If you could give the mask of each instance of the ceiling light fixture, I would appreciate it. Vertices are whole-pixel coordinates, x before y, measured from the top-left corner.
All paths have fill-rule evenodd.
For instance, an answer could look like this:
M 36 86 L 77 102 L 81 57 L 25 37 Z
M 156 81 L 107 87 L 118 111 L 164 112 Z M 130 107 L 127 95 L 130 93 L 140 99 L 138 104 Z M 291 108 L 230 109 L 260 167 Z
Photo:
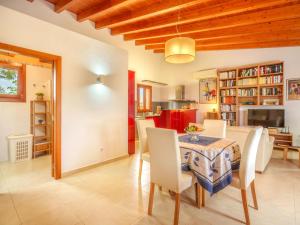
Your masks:
M 178 24 L 180 20 L 180 9 L 179 7 L 178 14 L 178 21 L 176 25 L 176 32 L 177 30 L 178 37 L 173 38 L 166 41 L 165 46 L 165 58 L 166 62 L 172 63 L 175 64 L 179 64 L 192 62 L 195 58 L 195 40 L 191 38 L 185 37 L 181 37 L 178 30 Z

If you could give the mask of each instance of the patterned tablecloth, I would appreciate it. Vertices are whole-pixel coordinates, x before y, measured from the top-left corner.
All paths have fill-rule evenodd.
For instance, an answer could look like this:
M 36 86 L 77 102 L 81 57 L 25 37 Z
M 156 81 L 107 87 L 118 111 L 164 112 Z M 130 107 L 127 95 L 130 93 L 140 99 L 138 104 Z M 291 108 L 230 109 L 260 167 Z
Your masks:
M 187 134 L 183 134 L 179 136 L 179 142 L 181 151 L 181 155 L 182 169 L 185 171 L 192 171 L 196 177 L 199 184 L 209 192 L 212 194 L 216 193 L 227 186 L 232 182 L 232 170 L 239 170 L 240 158 L 241 155 L 239 145 L 234 141 L 228 139 L 224 139 L 200 136 L 198 135 Z

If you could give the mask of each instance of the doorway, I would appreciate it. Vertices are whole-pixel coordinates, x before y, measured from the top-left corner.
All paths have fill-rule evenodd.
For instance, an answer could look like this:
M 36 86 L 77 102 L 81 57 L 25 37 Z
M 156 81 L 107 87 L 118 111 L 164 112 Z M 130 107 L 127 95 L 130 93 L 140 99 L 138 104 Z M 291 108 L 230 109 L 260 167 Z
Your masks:
M 37 156 L 36 150 L 46 150 L 51 153 L 51 157 L 49 159 L 51 166 L 51 176 L 57 179 L 61 179 L 61 68 L 62 64 L 60 56 L 50 54 L 33 50 L 4 43 L 0 43 L 0 51 L 5 52 L 8 54 L 19 55 L 18 61 L 20 60 L 19 64 L 25 66 L 26 59 L 33 58 L 37 60 L 36 62 L 43 66 L 51 65 L 51 80 L 49 81 L 49 85 L 52 91 L 49 95 L 49 101 L 40 100 L 42 101 L 37 102 L 42 104 L 34 106 L 35 103 L 31 103 L 31 124 L 35 124 L 39 127 L 44 129 L 46 135 L 38 135 L 42 137 L 47 136 L 51 138 L 42 141 L 43 145 L 33 147 L 33 157 Z M 26 73 L 22 75 L 22 77 L 16 81 L 21 88 L 14 94 L 15 99 L 4 99 L 1 101 L 15 101 L 26 102 L 26 85 L 22 85 L 22 81 L 26 83 Z M 38 107 L 43 110 L 36 111 L 38 115 L 34 115 L 34 109 Z M 35 129 L 31 128 L 30 133 L 37 136 Z M 47 110 L 52 110 L 50 115 L 48 118 Z M 51 124 L 51 129 L 48 129 L 47 124 Z M 39 89 L 44 87 L 35 87 Z M 32 84 L 32 86 L 37 85 L 38 84 Z M 45 116 L 41 115 L 45 112 Z M 48 147 L 45 143 L 49 143 Z M 3 126 L 10 126 L 7 124 Z M 41 86 L 47 86 L 45 84 Z

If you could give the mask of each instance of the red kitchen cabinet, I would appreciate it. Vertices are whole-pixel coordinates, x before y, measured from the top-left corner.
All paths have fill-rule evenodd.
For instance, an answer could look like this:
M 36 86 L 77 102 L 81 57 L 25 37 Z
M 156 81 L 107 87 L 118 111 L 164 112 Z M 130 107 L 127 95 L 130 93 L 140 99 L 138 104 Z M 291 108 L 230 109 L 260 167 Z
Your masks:
M 160 125 L 159 127 L 177 130 L 178 133 L 182 133 L 184 132 L 184 128 L 188 126 L 189 123 L 195 123 L 196 121 L 196 111 L 195 109 L 191 109 L 189 110 L 162 110 L 162 112 L 160 118 Z

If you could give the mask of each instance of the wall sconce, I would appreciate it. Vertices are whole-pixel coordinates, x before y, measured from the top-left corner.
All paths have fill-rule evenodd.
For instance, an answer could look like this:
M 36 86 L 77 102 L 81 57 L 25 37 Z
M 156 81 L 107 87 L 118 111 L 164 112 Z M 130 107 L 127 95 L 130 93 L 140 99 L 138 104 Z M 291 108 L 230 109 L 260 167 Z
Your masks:
M 99 84 L 103 84 L 103 77 L 105 76 L 101 75 L 98 75 L 96 79 L 96 83 Z

